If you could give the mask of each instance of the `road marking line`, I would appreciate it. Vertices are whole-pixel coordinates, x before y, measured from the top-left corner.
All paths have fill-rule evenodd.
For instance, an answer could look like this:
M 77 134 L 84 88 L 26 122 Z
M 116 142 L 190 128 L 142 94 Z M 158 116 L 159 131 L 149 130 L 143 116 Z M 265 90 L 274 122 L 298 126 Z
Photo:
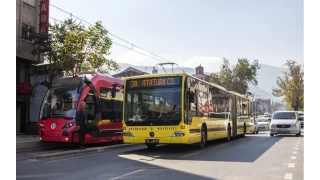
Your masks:
M 284 177 L 284 179 L 292 179 L 293 175 L 294 174 L 288 173 L 286 173 Z
M 296 159 L 296 156 L 291 156 L 291 159 Z
M 298 148 L 293 148 L 296 150 L 298 150 Z
M 295 167 L 295 163 L 289 163 L 288 166 L 288 168 L 294 168 Z
M 108 180 L 114 180 L 122 178 L 130 175 L 144 171 L 145 171 L 145 169 L 141 169 L 139 170 L 138 170 L 124 174 L 120 176 L 115 177 Z
M 183 158 L 194 155 L 199 153 L 203 151 L 199 151 L 197 152 L 196 152 L 182 156 L 179 158 Z
M 293 151 L 293 154 L 297 154 L 297 152 L 295 151 Z

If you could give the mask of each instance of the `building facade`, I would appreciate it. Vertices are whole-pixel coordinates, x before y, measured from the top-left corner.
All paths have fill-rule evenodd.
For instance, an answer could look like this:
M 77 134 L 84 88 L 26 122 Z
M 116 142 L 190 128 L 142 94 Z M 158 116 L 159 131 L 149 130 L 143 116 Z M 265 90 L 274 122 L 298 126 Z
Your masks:
M 16 133 L 29 133 L 30 127 L 30 122 L 29 124 L 30 116 L 29 110 L 30 108 L 30 95 L 29 95 L 32 85 L 30 82 L 30 69 L 33 64 L 42 63 L 44 59 L 42 55 L 38 59 L 38 56 L 32 54 L 31 51 L 35 49 L 35 45 L 33 45 L 31 35 L 31 31 L 39 32 L 39 24 L 40 4 L 40 0 L 16 0 L 16 83 L 17 87 L 16 98 Z M 44 11 L 49 9 L 41 9 Z
M 209 82 L 210 76 L 205 74 L 204 73 L 204 67 L 201 66 L 201 64 L 195 68 L 196 74 L 191 75 L 195 77 L 206 81 Z

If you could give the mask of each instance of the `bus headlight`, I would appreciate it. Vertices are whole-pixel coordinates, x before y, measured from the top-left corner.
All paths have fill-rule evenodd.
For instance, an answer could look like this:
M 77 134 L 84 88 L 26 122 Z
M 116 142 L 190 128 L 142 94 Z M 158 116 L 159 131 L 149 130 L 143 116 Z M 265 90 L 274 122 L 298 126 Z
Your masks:
M 75 126 L 75 122 L 73 122 L 71 123 L 64 124 L 66 125 L 61 129 L 65 129 L 66 128 L 67 129 L 73 126 L 74 124 Z
M 123 136 L 134 137 L 132 133 L 130 132 L 123 132 L 122 134 Z
M 174 132 L 172 136 L 175 137 L 180 137 L 185 136 L 185 133 L 183 132 Z

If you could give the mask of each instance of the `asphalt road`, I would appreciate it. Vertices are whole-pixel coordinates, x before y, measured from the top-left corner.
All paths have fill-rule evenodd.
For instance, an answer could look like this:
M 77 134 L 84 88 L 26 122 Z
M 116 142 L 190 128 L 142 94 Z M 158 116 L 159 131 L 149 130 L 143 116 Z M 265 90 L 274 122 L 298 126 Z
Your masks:
M 191 147 L 183 146 L 178 147 L 172 146 L 162 146 L 153 151 L 148 151 L 143 145 L 139 146 L 107 151 L 99 154 L 94 154 L 50 160 L 25 160 L 17 161 L 17 179 L 50 179 L 87 180 L 91 179 L 95 180 L 136 179 L 168 180 L 173 179 L 189 180 L 198 179 L 216 179 L 239 180 L 251 180 L 262 179 L 266 180 L 287 179 L 303 180 L 304 156 L 304 140 L 303 135 L 299 137 L 288 135 L 282 135 L 270 137 L 268 132 L 259 131 L 259 134 L 247 134 L 245 138 L 238 138 L 226 143 L 217 141 L 209 143 L 205 148 L 200 150 Z

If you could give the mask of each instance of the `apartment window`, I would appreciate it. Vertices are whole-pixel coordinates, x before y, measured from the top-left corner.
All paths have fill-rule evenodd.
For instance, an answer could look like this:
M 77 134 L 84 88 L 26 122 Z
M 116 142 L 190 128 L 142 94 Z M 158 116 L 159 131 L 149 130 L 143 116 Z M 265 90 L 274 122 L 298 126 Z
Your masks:
M 32 6 L 35 6 L 35 0 L 24 0 L 22 1 Z
M 22 23 L 22 31 L 21 38 L 28 41 L 32 41 L 31 34 L 32 30 L 33 32 L 35 28 L 26 24 Z

